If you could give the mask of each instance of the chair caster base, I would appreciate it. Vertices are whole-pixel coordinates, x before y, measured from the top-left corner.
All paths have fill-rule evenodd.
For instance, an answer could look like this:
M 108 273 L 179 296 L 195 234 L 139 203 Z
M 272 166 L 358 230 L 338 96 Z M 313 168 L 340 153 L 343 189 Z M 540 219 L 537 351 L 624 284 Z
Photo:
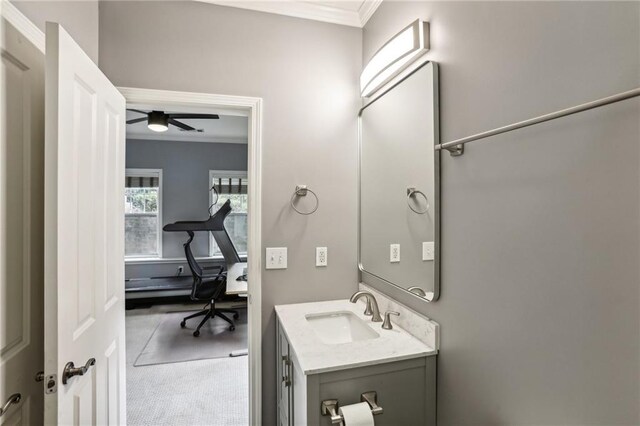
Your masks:
M 198 337 L 200 335 L 200 331 L 197 330 L 193 332 L 193 336 L 195 337 Z
M 180 324 L 181 329 L 182 328 L 185 328 L 186 324 L 185 320 L 184 322 L 183 320 Z
M 230 332 L 231 331 L 234 331 L 235 329 L 235 325 L 234 327 L 233 325 L 229 327 Z
M 239 314 L 237 313 L 236 312 L 233 316 L 233 318 L 237 320 L 239 318 Z

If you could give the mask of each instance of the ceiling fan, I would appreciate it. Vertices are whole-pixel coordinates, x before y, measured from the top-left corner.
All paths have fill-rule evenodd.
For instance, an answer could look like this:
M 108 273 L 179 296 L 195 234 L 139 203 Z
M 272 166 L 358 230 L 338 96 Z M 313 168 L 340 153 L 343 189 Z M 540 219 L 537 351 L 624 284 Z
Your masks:
M 186 131 L 196 131 L 195 128 L 177 120 L 178 119 L 219 119 L 219 115 L 215 114 L 183 113 L 166 113 L 163 111 L 153 111 L 147 112 L 134 109 L 129 109 L 127 110 L 145 115 L 142 117 L 129 120 L 125 123 L 132 124 L 147 120 L 149 130 L 157 132 L 162 132 L 167 131 L 170 124 Z

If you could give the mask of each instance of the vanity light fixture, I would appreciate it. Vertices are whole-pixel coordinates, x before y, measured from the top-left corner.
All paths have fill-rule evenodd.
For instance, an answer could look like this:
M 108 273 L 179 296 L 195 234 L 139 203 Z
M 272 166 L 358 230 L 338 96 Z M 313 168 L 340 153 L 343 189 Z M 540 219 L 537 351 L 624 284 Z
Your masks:
M 169 117 L 161 111 L 151 111 L 148 116 L 148 128 L 153 131 L 158 132 L 164 132 L 168 130 L 168 123 Z
M 397 34 L 377 51 L 365 67 L 361 74 L 360 81 L 361 97 L 369 97 L 413 63 L 417 59 L 426 53 L 429 49 L 429 23 L 418 19 Z

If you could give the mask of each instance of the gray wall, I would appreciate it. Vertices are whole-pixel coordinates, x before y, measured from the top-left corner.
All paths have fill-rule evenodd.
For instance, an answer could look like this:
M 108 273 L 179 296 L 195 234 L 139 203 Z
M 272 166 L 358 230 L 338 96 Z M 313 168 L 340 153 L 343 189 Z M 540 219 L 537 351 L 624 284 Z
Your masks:
M 13 0 L 10 2 L 43 31 L 45 31 L 45 23 L 48 21 L 60 23 L 89 56 L 94 62 L 98 63 L 98 38 L 99 6 L 98 1 L 87 0 L 79 1 L 33 1 Z
M 265 424 L 275 424 L 275 349 L 274 304 L 346 298 L 356 290 L 357 280 L 356 255 L 356 116 L 360 103 L 357 86 L 361 65 L 361 30 L 347 27 L 196 2 L 155 2 L 151 8 L 148 2 L 108 2 L 100 3 L 100 67 L 116 85 L 263 97 L 264 101 L 263 160 L 263 246 L 289 247 L 288 270 L 263 271 L 263 403 Z M 322 204 L 313 216 L 301 216 L 290 210 L 289 200 L 296 184 L 306 184 L 318 193 Z M 326 246 L 329 250 L 329 265 L 325 268 L 315 268 L 315 246 Z
M 347 297 L 356 288 L 355 199 L 357 80 L 361 67 L 362 40 L 365 60 L 393 33 L 418 17 L 431 20 L 432 50 L 429 57 L 441 64 L 441 132 L 444 141 L 639 86 L 639 3 L 483 3 L 402 3 L 386 0 L 364 29 L 364 39 L 356 29 L 192 2 L 125 3 L 100 3 L 100 65 L 117 85 L 257 96 L 265 99 L 263 237 L 265 246 L 289 246 L 289 270 L 263 272 L 264 399 L 265 423 L 275 423 L 273 304 Z M 638 139 L 640 107 L 637 99 L 495 138 L 469 147 L 464 157 L 453 159 L 443 154 L 443 264 L 442 301 L 420 308 L 442 324 L 442 350 L 438 363 L 438 416 L 441 424 L 547 423 L 586 424 L 639 424 L 639 280 L 640 188 Z M 59 20 L 93 57 L 96 28 L 93 4 L 53 2 L 49 5 L 21 4 L 17 5 L 32 21 Z M 293 215 L 286 204 L 295 183 L 307 183 L 321 194 L 322 208 L 310 218 Z M 317 269 L 313 266 L 314 246 L 329 246 L 329 268 Z
M 639 180 L 640 102 L 636 99 L 471 144 L 462 158 L 442 157 L 442 300 L 419 308 L 442 325 L 442 344 L 438 362 L 438 424 L 640 424 L 639 247 Z M 440 63 L 441 131 L 443 142 L 640 86 L 640 3 L 553 2 L 520 2 L 426 3 L 385 1 L 365 27 L 363 39 L 365 62 L 386 39 L 418 17 L 431 21 L 432 48 L 429 58 Z
M 180 220 L 204 220 L 208 217 L 209 197 L 209 170 L 247 170 L 247 144 L 210 143 L 175 141 L 127 140 L 126 168 L 145 168 L 162 169 L 162 215 L 163 225 Z M 163 233 L 163 258 L 184 258 L 183 245 L 186 233 Z M 127 267 L 127 278 L 147 276 L 161 276 L 167 268 L 157 265 L 148 265 L 144 268 L 138 267 Z M 192 246 L 194 253 L 197 257 L 205 257 L 209 255 L 208 236 L 203 233 L 197 233 Z M 172 266 L 169 275 L 175 274 L 178 264 Z

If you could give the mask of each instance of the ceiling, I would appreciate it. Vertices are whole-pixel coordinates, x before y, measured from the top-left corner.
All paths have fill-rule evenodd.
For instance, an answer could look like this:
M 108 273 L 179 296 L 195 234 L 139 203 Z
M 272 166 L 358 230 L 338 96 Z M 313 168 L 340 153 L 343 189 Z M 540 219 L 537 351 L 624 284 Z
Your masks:
M 220 119 L 181 119 L 179 120 L 203 132 L 188 131 L 184 131 L 174 126 L 170 125 L 168 130 L 164 132 L 156 132 L 148 129 L 146 121 L 126 125 L 126 139 L 133 139 L 163 140 L 180 141 L 223 143 L 237 143 L 246 144 L 248 139 L 248 118 L 243 116 L 219 115 Z M 142 115 L 131 111 L 127 111 L 126 120 L 142 117 Z M 183 111 L 164 111 L 167 113 L 185 112 Z
M 196 0 L 203 2 L 226 6 L 265 12 L 343 25 L 362 28 L 383 0 L 350 0 L 318 1 L 284 0 L 264 1 L 242 0 Z

